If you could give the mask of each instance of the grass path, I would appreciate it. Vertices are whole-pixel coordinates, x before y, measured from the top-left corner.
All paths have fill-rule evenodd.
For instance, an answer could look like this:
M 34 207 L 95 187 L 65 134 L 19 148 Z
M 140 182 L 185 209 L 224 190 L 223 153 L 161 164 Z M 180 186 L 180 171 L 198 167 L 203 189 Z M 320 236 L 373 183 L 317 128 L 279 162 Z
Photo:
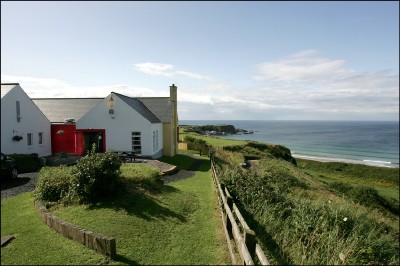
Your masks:
M 92 206 L 77 206 L 53 210 L 54 214 L 67 221 L 96 232 L 115 237 L 117 245 L 117 256 L 116 261 L 111 261 L 79 244 L 59 236 L 42 223 L 33 207 L 31 193 L 26 193 L 2 202 L 2 219 L 1 228 L 2 234 L 18 234 L 17 238 L 8 246 L 2 249 L 1 264 L 98 264 L 102 263 L 119 264 L 180 264 L 212 264 L 216 265 L 230 264 L 229 256 L 222 230 L 221 219 L 218 212 L 217 198 L 213 186 L 208 160 L 203 160 L 194 177 L 165 185 L 162 193 L 154 195 L 140 194 L 124 195 L 113 200 Z M 186 169 L 192 165 L 194 158 L 179 156 L 175 159 Z

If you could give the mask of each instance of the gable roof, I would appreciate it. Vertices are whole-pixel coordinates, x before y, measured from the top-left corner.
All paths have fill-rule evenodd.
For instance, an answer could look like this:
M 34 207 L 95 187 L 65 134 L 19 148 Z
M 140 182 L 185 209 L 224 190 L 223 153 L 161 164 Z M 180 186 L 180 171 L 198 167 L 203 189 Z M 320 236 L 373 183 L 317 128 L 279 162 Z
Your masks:
M 2 98 L 10 91 L 16 86 L 18 85 L 19 87 L 19 83 L 1 83 L 1 98 Z
M 33 98 L 32 100 L 52 123 L 64 123 L 66 119 L 75 119 L 76 122 L 105 98 Z M 169 97 L 130 97 L 114 92 L 112 92 L 129 106 L 140 114 L 151 123 L 171 123 L 173 107 Z M 3 83 L 2 85 L 2 95 L 3 93 Z
M 172 120 L 173 105 L 172 104 L 169 97 L 141 97 L 136 99 L 140 100 L 152 113 L 153 113 L 164 123 L 170 123 Z
M 64 123 L 66 119 L 75 119 L 77 121 L 82 117 L 97 104 L 105 98 L 36 98 L 32 100 L 52 123 Z
M 144 103 L 137 98 L 132 98 L 118 93 L 112 92 L 133 109 L 136 111 L 151 123 L 158 123 L 162 122 Z

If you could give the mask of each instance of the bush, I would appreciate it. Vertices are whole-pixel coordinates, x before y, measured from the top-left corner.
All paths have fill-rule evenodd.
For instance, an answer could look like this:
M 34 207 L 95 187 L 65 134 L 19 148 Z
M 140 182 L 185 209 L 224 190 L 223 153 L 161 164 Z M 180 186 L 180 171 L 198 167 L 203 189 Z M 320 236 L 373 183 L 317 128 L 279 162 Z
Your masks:
M 249 141 L 249 142 L 243 145 L 232 145 L 223 147 L 223 150 L 233 152 L 240 152 L 247 156 L 259 156 L 265 158 L 271 158 L 273 157 L 282 159 L 287 161 L 295 165 L 297 164 L 295 159 L 291 155 L 291 153 L 289 149 L 285 147 L 280 145 L 266 144 L 253 141 Z
M 379 195 L 376 189 L 368 187 L 362 186 L 360 187 L 355 187 L 350 191 L 349 192 L 349 196 L 357 203 L 367 206 L 375 208 L 381 208 L 386 209 L 391 212 L 395 214 L 399 215 L 399 209 L 398 202 L 396 205 L 396 201 L 393 200 L 389 201 L 387 200 L 383 197 Z
M 328 186 L 331 190 L 344 194 L 347 194 L 352 188 L 352 186 L 348 184 L 341 182 L 331 182 L 333 183 L 329 183 Z
M 38 158 L 38 154 L 36 153 L 32 153 L 34 154 L 9 154 L 8 156 L 14 159 L 16 162 L 19 173 L 23 173 L 34 172 L 40 169 L 40 164 Z
M 45 201 L 58 201 L 70 195 L 70 187 L 73 176 L 71 172 L 72 168 L 64 166 L 60 166 L 58 167 L 44 167 L 40 170 L 38 182 L 36 188 L 34 192 L 36 198 Z
M 92 150 L 92 151 L 78 161 L 74 172 L 75 180 L 73 185 L 81 201 L 86 202 L 93 202 L 98 200 L 103 196 L 107 196 L 116 192 L 120 181 L 120 171 L 121 161 L 117 155 L 111 152 L 103 153 L 95 153 L 95 145 Z

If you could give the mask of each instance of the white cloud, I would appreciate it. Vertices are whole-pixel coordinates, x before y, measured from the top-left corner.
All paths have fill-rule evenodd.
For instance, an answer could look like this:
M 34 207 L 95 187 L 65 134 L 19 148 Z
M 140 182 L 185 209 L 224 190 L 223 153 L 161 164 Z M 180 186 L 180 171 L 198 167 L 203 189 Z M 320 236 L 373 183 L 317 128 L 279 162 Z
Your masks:
M 135 64 L 135 69 L 141 72 L 155 76 L 160 76 L 158 75 L 165 76 L 172 76 L 173 74 L 172 69 L 173 71 L 174 66 L 173 65 L 157 63 L 142 63 L 140 64 Z
M 311 57 L 317 53 L 315 50 L 307 50 L 295 54 L 286 58 L 280 60 L 262 63 L 254 66 L 259 75 L 252 77 L 258 81 L 281 81 L 304 82 L 312 82 L 329 80 L 333 76 L 340 76 L 344 74 L 350 74 L 352 71 L 345 70 L 341 67 L 347 62 L 344 60 L 331 60 L 323 58 Z
M 256 78 L 247 80 L 248 85 L 241 86 L 205 77 L 192 72 L 176 70 L 173 65 L 152 63 L 135 64 L 137 70 L 147 74 L 166 77 L 179 75 L 193 78 L 198 80 L 204 78 L 207 82 L 196 83 L 189 79 L 180 81 L 178 85 L 178 110 L 180 114 L 179 118 L 183 120 L 188 119 L 315 119 L 362 120 L 397 120 L 399 115 L 399 75 L 391 75 L 389 71 L 371 72 L 363 72 L 346 68 L 346 60 L 323 58 L 314 50 L 305 50 L 278 60 L 263 62 L 255 66 L 255 71 Z M 152 97 L 169 96 L 168 90 L 160 91 L 151 88 L 135 87 L 124 84 L 114 84 L 103 86 L 83 86 L 73 85 L 61 80 L 41 78 L 8 76 L 2 74 L 2 82 L 19 82 L 30 97 L 105 97 L 112 91 L 133 97 L 137 96 Z
M 26 93 L 32 98 L 75 98 L 105 97 L 113 91 L 129 96 L 136 97 L 146 97 L 167 96 L 169 95 L 160 95 L 160 92 L 148 88 L 134 87 L 125 85 L 115 84 L 103 86 L 79 86 L 70 84 L 64 81 L 50 78 L 40 78 L 19 76 L 1 75 L 1 83 L 19 83 Z
M 166 76 L 168 77 L 178 75 L 187 77 L 200 80 L 209 80 L 207 81 L 213 80 L 209 77 L 205 76 L 195 73 L 187 71 L 177 70 L 179 71 L 174 71 L 174 66 L 169 64 L 155 63 L 142 63 L 138 64 L 134 64 L 135 70 L 148 74 L 155 76 Z
M 363 115 L 365 119 L 377 117 L 389 119 L 395 119 L 399 111 L 399 76 L 391 75 L 386 71 L 370 73 L 353 70 L 345 67 L 346 60 L 317 57 L 318 52 L 314 50 L 305 50 L 281 59 L 261 63 L 255 66 L 256 74 L 252 79 L 257 82 L 247 95 L 253 98 L 287 110 L 295 110 L 317 114 L 323 119 L 325 114 L 336 113 L 336 119 L 350 119 L 354 116 L 358 118 Z

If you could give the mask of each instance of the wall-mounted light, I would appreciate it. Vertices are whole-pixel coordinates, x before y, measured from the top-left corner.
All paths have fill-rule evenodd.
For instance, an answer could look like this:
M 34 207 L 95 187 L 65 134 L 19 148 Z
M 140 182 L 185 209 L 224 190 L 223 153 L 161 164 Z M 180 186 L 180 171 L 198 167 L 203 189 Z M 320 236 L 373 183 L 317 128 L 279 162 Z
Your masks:
M 109 109 L 113 109 L 114 105 L 114 101 L 113 96 L 112 94 L 108 102 L 108 105 Z

